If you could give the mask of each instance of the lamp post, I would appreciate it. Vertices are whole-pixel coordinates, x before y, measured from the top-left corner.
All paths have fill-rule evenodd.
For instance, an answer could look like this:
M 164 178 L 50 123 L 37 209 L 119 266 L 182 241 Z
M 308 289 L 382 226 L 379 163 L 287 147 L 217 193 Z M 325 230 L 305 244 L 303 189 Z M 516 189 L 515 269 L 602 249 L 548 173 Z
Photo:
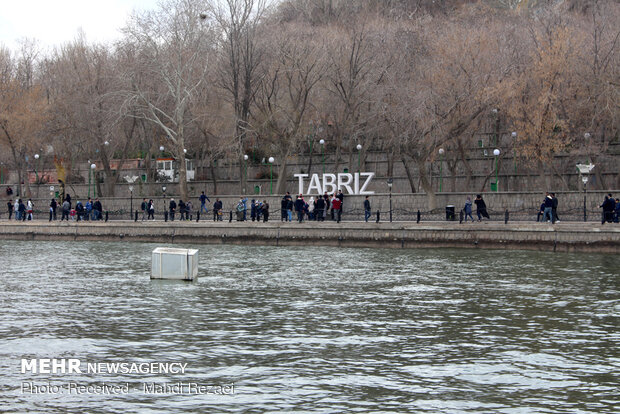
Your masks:
M 498 192 L 499 188 L 498 181 L 498 158 L 500 154 L 500 150 L 496 148 L 497 149 L 494 149 L 493 153 L 496 159 L 495 168 L 496 175 L 495 188 L 495 192 Z
M 91 165 L 90 163 L 89 180 L 89 198 L 90 196 L 90 176 L 92 170 L 93 180 L 93 198 L 96 198 L 96 177 L 95 172 L 96 164 L 92 163 Z
M 439 192 L 442 192 L 443 174 L 442 175 L 443 164 L 443 160 L 444 152 L 445 152 L 443 148 L 440 148 L 439 151 L 438 151 L 441 157 L 440 158 L 440 175 Z
M 250 157 L 246 154 L 245 153 L 243 157 L 244 161 L 244 169 L 245 181 L 246 185 L 243 189 L 243 193 L 245 194 L 246 193 L 247 181 L 247 167 L 248 169 L 247 162 L 249 158 Z
M 39 179 L 37 169 L 38 162 L 39 156 L 39 154 L 35 154 L 34 156 L 35 160 L 35 173 L 37 184 L 39 183 Z
M 517 132 L 513 131 L 511 134 L 511 136 L 513 140 L 513 155 L 514 165 L 514 169 L 515 175 L 517 172 L 517 165 L 516 148 L 516 144 Z
M 274 157 L 269 157 L 268 161 L 270 165 L 270 194 L 273 194 L 273 177 L 272 170 L 274 161 L 275 161 Z
M 361 155 L 362 145 L 358 143 L 356 147 L 358 151 L 358 174 L 361 170 Z
M 130 221 L 133 213 L 133 185 L 129 185 L 130 197 Z
M 322 138 L 319 142 L 319 143 L 321 146 L 321 151 L 323 170 L 323 174 L 325 174 L 325 163 L 324 148 L 325 140 L 323 139 Z
M 165 218 L 166 216 L 166 186 L 164 185 L 162 185 L 163 201 L 163 212 Z M 165 220 L 167 220 L 166 217 Z
M 91 178 L 92 170 L 91 165 L 91 161 L 90 159 L 87 161 L 88 165 L 88 198 L 90 198 L 91 194 Z
M 587 193 L 586 188 L 588 180 L 588 176 L 592 170 L 596 166 L 590 163 L 588 164 L 580 164 L 582 163 L 576 165 L 581 177 L 583 183 L 584 193 L 584 203 L 583 207 L 584 221 L 585 223 L 587 220 L 587 205 L 586 201 Z
M 392 190 L 393 180 L 391 177 L 387 179 L 387 184 L 389 188 L 389 212 L 390 222 L 392 222 Z

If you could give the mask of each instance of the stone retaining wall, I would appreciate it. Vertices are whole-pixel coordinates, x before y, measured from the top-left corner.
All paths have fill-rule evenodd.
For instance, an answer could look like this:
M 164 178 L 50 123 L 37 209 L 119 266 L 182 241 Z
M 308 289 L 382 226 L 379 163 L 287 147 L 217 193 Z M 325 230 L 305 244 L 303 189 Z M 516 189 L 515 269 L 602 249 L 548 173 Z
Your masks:
M 163 223 L 159 222 L 137 223 L 130 222 L 98 223 L 17 223 L 4 221 L 0 227 L 0 234 L 3 239 L 32 240 L 76 240 L 150 242 L 180 244 L 243 244 L 278 245 L 403 248 L 438 247 L 538 250 L 542 251 L 620 253 L 620 225 L 595 226 L 588 224 L 507 224 L 481 223 L 462 225 L 447 223 L 407 224 L 374 223 L 340 224 L 333 223 L 307 224 L 270 222 L 266 223 Z

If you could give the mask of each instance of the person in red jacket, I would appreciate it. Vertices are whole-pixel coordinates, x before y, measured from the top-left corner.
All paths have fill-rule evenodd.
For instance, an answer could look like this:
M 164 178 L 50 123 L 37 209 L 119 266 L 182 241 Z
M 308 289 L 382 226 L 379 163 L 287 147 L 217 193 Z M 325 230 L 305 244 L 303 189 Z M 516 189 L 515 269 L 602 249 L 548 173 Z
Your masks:
M 342 202 L 335 194 L 332 200 L 332 209 L 334 213 L 334 219 L 339 223 L 341 219 L 341 212 Z

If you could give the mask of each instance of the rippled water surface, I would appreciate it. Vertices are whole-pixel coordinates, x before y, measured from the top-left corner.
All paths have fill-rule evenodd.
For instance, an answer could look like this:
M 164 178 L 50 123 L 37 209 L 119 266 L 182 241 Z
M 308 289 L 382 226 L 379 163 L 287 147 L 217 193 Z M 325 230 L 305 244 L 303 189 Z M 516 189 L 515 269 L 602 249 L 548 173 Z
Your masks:
M 620 333 L 619 257 L 599 255 L 469 250 L 402 250 L 225 246 L 200 246 L 200 277 L 197 283 L 149 280 L 151 244 L 0 241 L 0 412 L 352 412 L 615 412 L 619 411 Z M 78 358 L 84 362 L 187 362 L 186 374 L 21 374 L 21 358 Z M 129 393 L 116 395 L 33 394 L 23 390 L 23 383 L 60 385 L 71 381 L 84 385 L 129 383 Z M 234 384 L 234 395 L 145 394 L 142 383 L 181 382 L 209 385 Z

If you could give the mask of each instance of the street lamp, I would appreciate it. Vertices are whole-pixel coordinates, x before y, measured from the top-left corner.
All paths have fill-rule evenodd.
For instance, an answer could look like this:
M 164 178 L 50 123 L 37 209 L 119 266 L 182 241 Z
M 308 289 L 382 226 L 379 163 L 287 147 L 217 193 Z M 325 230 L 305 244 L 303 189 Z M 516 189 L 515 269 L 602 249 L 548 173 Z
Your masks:
M 35 160 L 35 165 L 34 170 L 35 168 L 35 173 L 37 184 L 39 183 L 39 179 L 37 169 L 38 162 L 39 156 L 39 154 L 35 154 L 34 156 Z
M 514 165 L 514 169 L 515 175 L 517 172 L 517 165 L 516 148 L 516 144 L 517 132 L 513 131 L 511 134 L 513 141 L 513 155 Z
M 362 145 L 360 144 L 359 143 L 356 147 L 358 151 L 358 174 L 361 170 L 361 153 Z
M 133 212 L 133 185 L 130 185 L 128 188 L 130 192 L 130 219 L 131 219 Z
M 321 152 L 323 168 L 323 174 L 325 174 L 325 164 L 324 147 L 325 141 L 324 139 L 320 139 L 319 143 L 321 146 Z
M 243 157 L 244 161 L 244 169 L 245 181 L 245 185 L 243 189 L 244 194 L 246 193 L 247 181 L 247 162 L 249 158 L 250 157 L 246 154 L 245 153 Z
M 443 158 L 444 152 L 445 152 L 443 148 L 440 148 L 438 151 L 441 157 L 440 162 L 440 181 L 439 192 L 442 192 L 442 188 L 443 176 L 442 172 L 443 164 Z
M 164 185 L 162 185 L 163 201 L 163 208 L 164 220 L 167 221 L 167 217 L 166 202 L 166 186 Z
M 91 187 L 90 189 L 91 181 L 91 176 L 92 174 L 94 179 L 94 170 L 96 167 L 96 165 L 94 163 L 90 164 L 90 160 L 88 160 L 89 164 L 89 181 L 88 192 L 88 196 L 90 199 L 90 195 Z M 95 184 L 93 179 L 93 197 L 95 197 L 94 192 L 95 188 Z
M 389 212 L 390 222 L 392 222 L 392 190 L 393 180 L 391 177 L 387 179 L 387 184 L 389 188 Z
M 588 176 L 592 170 L 596 166 L 593 164 L 581 164 L 581 163 L 576 165 L 576 166 L 580 173 L 584 188 L 584 204 L 583 208 L 584 218 L 584 222 L 588 221 L 587 220 L 587 213 L 586 194 L 587 196 L 586 188 L 588 180 Z
M 270 194 L 273 194 L 273 177 L 272 170 L 273 164 L 275 160 L 274 157 L 269 157 L 268 161 L 270 165 Z
M 495 192 L 498 192 L 499 190 L 498 179 L 498 163 L 500 152 L 500 150 L 496 148 L 497 149 L 494 149 L 493 153 L 496 159 L 495 168 L 496 175 L 495 186 Z

